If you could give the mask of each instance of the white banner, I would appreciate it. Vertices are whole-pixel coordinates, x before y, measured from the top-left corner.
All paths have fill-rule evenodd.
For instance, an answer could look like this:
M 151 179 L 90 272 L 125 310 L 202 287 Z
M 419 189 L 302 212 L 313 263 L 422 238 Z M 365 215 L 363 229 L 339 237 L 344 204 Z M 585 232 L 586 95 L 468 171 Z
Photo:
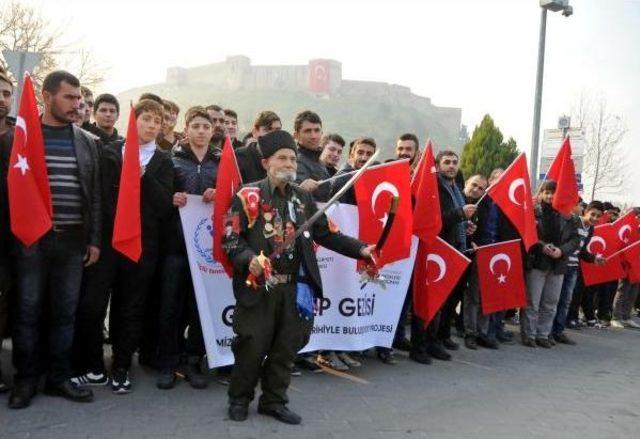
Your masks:
M 360 351 L 377 346 L 390 348 L 411 277 L 416 253 L 417 239 L 413 237 L 410 258 L 385 266 L 382 271 L 386 285 L 385 289 L 374 283 L 361 284 L 356 268 L 356 261 L 321 247 L 317 247 L 317 257 L 323 284 L 324 298 L 315 316 L 313 332 L 309 343 L 302 351 L 329 350 Z M 235 301 L 231 285 L 231 279 L 227 277 L 221 265 L 213 259 L 212 242 L 212 205 L 203 203 L 200 196 L 189 195 L 186 207 L 180 209 L 180 213 L 193 281 L 204 337 L 209 367 L 219 367 L 234 363 L 230 345 L 233 335 L 231 324 Z M 350 205 L 337 205 L 330 209 L 328 215 L 343 233 L 355 237 L 358 233 L 358 218 L 357 207 Z

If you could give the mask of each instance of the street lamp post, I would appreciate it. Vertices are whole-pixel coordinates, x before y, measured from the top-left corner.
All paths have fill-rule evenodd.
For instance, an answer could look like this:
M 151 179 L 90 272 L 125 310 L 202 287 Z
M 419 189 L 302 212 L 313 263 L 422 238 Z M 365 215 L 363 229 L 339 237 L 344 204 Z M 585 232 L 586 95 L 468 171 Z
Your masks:
M 539 142 L 543 79 L 544 73 L 544 62 L 546 38 L 546 31 L 547 11 L 550 10 L 554 12 L 562 11 L 563 15 L 567 17 L 573 14 L 573 8 L 568 4 L 568 0 L 540 0 L 541 13 L 540 26 L 538 56 L 535 97 L 534 100 L 534 110 L 531 151 L 530 164 L 530 175 L 532 186 L 535 189 L 538 176 Z

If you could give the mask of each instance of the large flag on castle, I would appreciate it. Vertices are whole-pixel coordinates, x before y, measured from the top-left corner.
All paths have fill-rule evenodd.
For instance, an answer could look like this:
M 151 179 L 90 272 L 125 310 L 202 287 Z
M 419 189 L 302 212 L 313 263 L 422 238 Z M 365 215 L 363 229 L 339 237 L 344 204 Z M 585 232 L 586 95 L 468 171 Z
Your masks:
M 227 212 L 231 205 L 234 196 L 241 184 L 241 177 L 232 144 L 229 136 L 226 136 L 219 164 L 219 168 L 216 180 L 216 189 L 214 200 L 213 221 L 214 234 L 213 235 L 213 246 L 214 258 L 221 263 L 230 278 L 233 274 L 233 265 L 222 248 L 222 233 L 225 228 L 224 219 Z
M 131 107 L 130 112 L 127 133 L 125 141 L 122 166 L 112 241 L 113 248 L 134 262 L 138 262 L 142 254 L 140 193 L 141 189 L 140 149 L 138 135 L 135 112 Z
M 443 305 L 467 268 L 471 261 L 449 244 L 439 237 L 432 241 L 429 245 L 423 241 L 419 242 L 413 281 L 413 308 L 415 315 L 421 319 L 426 327 Z
M 7 178 L 11 230 L 18 240 L 26 246 L 30 246 L 41 238 L 52 226 L 52 204 L 45 158 L 43 136 L 31 77 L 26 74 L 16 122 Z
M 487 315 L 495 312 L 522 307 L 526 306 L 525 281 L 522 260 L 520 239 L 478 247 L 476 253 L 476 260 L 483 315 Z
M 415 201 L 413 212 L 413 234 L 426 243 L 430 243 L 437 237 L 441 230 L 442 226 L 442 221 L 440 211 L 440 204 L 438 188 L 437 172 L 435 166 L 432 142 L 429 140 L 421 159 L 418 165 L 417 170 L 411 185 L 411 191 Z
M 518 231 L 527 250 L 538 241 L 534 209 L 526 158 L 525 154 L 521 153 L 493 185 L 488 188 L 486 192 Z
M 380 237 L 387 220 L 392 197 L 399 197 L 399 203 L 395 216 L 395 220 L 377 262 L 381 266 L 409 257 L 413 225 L 412 206 L 411 208 L 410 170 L 408 160 L 400 160 L 368 169 L 364 172 L 354 185 L 359 217 L 359 239 L 370 244 L 375 244 Z
M 578 186 L 575 169 L 569 137 L 567 135 L 547 174 L 547 179 L 556 181 L 557 185 L 552 204 L 553 208 L 562 213 L 568 215 L 572 213 L 579 200 Z

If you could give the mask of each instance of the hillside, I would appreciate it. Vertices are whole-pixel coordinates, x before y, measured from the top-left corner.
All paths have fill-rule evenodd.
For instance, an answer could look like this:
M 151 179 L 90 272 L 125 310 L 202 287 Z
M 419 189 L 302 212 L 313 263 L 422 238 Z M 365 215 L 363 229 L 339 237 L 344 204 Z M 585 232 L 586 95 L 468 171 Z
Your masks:
M 382 150 L 385 158 L 390 156 L 397 136 L 405 132 L 415 132 L 422 143 L 430 136 L 439 148 L 452 147 L 458 151 L 461 147 L 457 132 L 446 128 L 438 120 L 438 115 L 431 113 L 428 108 L 415 108 L 387 96 L 380 96 L 345 94 L 338 93 L 329 97 L 319 97 L 304 91 L 272 90 L 216 90 L 209 84 L 192 84 L 179 86 L 166 84 L 157 84 L 128 90 L 117 97 L 122 103 L 136 100 L 142 92 L 151 92 L 176 102 L 182 109 L 177 127 L 181 129 L 184 123 L 184 112 L 189 106 L 216 104 L 233 109 L 239 114 L 239 128 L 242 135 L 249 130 L 257 113 L 267 109 L 275 111 L 283 120 L 284 129 L 292 130 L 293 120 L 297 112 L 307 109 L 313 110 L 321 116 L 325 133 L 336 132 L 343 136 L 348 142 L 358 136 L 370 136 L 375 138 Z M 124 126 L 127 112 L 123 112 L 119 125 L 119 130 Z

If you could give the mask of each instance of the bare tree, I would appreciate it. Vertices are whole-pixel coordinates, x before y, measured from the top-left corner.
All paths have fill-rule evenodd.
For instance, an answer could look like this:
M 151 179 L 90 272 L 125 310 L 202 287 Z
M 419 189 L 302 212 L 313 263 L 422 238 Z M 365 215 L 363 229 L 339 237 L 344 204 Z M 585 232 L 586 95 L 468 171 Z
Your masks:
M 618 146 L 628 130 L 626 125 L 620 116 L 609 112 L 606 99 L 602 97 L 593 99 L 587 93 L 582 93 L 573 109 L 573 120 L 584 129 L 586 143 L 583 173 L 588 177 L 591 184 L 591 199 L 594 199 L 599 192 L 613 192 L 620 189 L 623 183 L 626 172 L 624 158 Z
M 104 79 L 105 69 L 96 63 L 90 52 L 85 48 L 75 50 L 61 42 L 64 35 L 62 28 L 54 28 L 49 21 L 31 6 L 20 4 L 17 0 L 0 7 L 0 50 L 7 50 L 37 52 L 41 54 L 41 61 L 37 68 L 31 74 L 36 84 L 41 84 L 41 82 L 48 73 L 62 66 L 78 76 L 82 83 L 93 87 Z M 4 61 L 0 58 L 0 65 L 6 67 Z M 66 54 L 73 54 L 73 57 L 67 57 Z

